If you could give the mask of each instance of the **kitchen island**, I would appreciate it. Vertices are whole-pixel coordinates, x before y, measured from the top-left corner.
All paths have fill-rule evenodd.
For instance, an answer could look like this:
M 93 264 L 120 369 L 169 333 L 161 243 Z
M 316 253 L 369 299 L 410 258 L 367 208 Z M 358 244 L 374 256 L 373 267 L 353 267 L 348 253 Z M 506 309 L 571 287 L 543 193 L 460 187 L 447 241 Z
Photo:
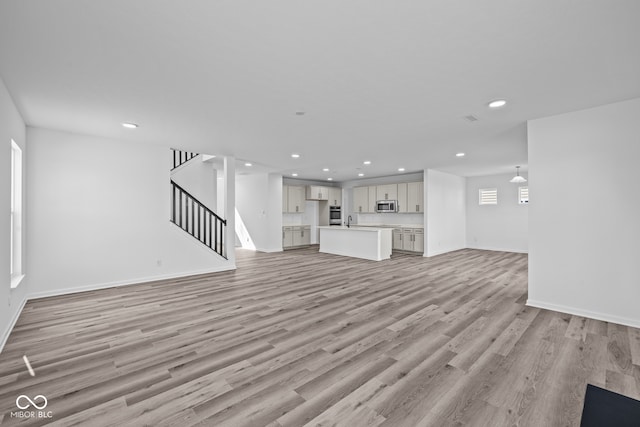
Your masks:
M 387 228 L 347 226 L 318 226 L 320 233 L 320 252 L 366 259 L 371 260 L 378 261 L 390 258 L 392 250 L 392 228 Z

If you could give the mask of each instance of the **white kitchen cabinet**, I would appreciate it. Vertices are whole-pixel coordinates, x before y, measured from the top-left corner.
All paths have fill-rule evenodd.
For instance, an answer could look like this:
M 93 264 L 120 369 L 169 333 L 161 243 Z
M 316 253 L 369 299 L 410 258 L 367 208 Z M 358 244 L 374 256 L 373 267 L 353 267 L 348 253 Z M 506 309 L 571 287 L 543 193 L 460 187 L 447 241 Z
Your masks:
M 398 183 L 397 186 L 397 201 L 398 199 L 397 208 L 399 213 L 404 213 L 408 212 L 408 208 L 407 191 L 408 183 Z
M 283 226 L 283 249 L 310 245 L 311 241 L 310 236 L 310 226 Z
M 306 200 L 327 200 L 329 199 L 328 195 L 329 191 L 328 187 L 319 186 L 311 185 L 306 186 Z
M 303 235 L 302 227 L 293 227 L 293 246 L 301 246 L 302 244 L 302 233 Z
M 376 200 L 397 200 L 398 196 L 398 184 L 385 184 L 376 186 Z
M 304 212 L 305 202 L 305 196 L 304 192 L 305 188 L 301 186 L 288 186 L 288 213 L 300 213 Z
M 394 229 L 393 232 L 393 250 L 403 250 L 403 237 L 402 230 L 400 229 Z
M 414 246 L 413 250 L 416 252 L 424 253 L 424 230 L 422 229 L 414 229 Z
M 352 208 L 353 212 L 358 213 L 363 213 L 368 212 L 369 201 L 369 187 L 353 187 L 353 204 Z
M 311 235 L 310 226 L 303 226 L 305 227 L 301 227 L 301 244 L 304 245 L 310 245 L 311 243 Z
M 285 185 L 283 186 L 282 195 L 282 211 L 283 213 L 287 213 L 288 211 L 288 190 L 289 186 Z
M 341 206 L 342 204 L 342 188 L 330 187 L 328 189 L 328 197 L 329 205 L 332 206 Z
M 417 252 L 424 252 L 424 230 L 422 229 L 402 228 L 401 238 L 402 240 L 402 250 L 406 251 Z
M 403 250 L 408 251 L 413 251 L 413 238 L 414 236 L 413 229 L 403 228 L 402 231 Z
M 375 213 L 377 209 L 377 187 L 375 186 L 371 186 L 369 187 L 368 188 L 368 208 L 367 212 L 370 213 Z
M 282 234 L 283 238 L 283 242 L 282 244 L 283 248 L 293 247 L 293 227 L 289 226 L 285 226 L 284 225 Z
M 407 184 L 407 212 L 412 213 L 420 213 L 424 212 L 424 186 L 423 182 L 411 182 Z

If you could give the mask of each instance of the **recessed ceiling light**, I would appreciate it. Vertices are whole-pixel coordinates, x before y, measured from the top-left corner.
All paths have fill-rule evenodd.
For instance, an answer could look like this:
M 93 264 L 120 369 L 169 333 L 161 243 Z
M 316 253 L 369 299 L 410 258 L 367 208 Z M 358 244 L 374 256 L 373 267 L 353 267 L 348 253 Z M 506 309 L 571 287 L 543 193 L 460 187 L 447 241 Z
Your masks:
M 332 178 L 327 178 L 328 181 L 332 181 Z
M 364 175 L 364 173 L 358 173 L 359 178 L 360 177 L 363 177 Z
M 397 171 L 401 172 L 405 171 L 405 168 L 401 168 L 403 167 L 397 169 L 399 170 Z
M 329 170 L 329 168 L 323 168 L 324 173 L 325 172 L 328 172 Z
M 371 163 L 371 161 L 364 161 L 363 164 L 366 165 L 370 165 Z
M 292 173 L 291 175 L 295 177 L 299 176 L 298 175 L 297 173 Z
M 245 166 L 250 167 L 252 166 L 252 163 L 247 162 L 246 164 L 245 162 Z
M 125 122 L 124 123 L 123 121 L 122 126 L 129 129 L 134 129 L 139 127 L 139 125 L 135 123 Z
M 290 157 L 295 158 L 299 158 L 300 156 L 300 155 L 295 153 L 290 155 L 292 156 Z
M 460 153 L 456 153 L 456 156 L 459 157 L 464 157 L 465 155 L 465 153 L 461 152 Z
M 506 100 L 502 99 L 497 99 L 499 100 L 496 100 L 489 102 L 488 106 L 491 108 L 499 108 L 504 106 L 505 104 L 506 106 Z

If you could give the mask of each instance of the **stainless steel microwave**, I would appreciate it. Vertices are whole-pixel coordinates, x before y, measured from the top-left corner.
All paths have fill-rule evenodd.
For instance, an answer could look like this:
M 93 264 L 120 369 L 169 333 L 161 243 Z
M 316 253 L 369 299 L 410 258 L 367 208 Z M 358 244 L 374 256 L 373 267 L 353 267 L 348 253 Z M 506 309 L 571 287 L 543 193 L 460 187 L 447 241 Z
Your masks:
M 381 213 L 393 213 L 397 212 L 397 200 L 380 200 L 376 202 L 376 212 Z

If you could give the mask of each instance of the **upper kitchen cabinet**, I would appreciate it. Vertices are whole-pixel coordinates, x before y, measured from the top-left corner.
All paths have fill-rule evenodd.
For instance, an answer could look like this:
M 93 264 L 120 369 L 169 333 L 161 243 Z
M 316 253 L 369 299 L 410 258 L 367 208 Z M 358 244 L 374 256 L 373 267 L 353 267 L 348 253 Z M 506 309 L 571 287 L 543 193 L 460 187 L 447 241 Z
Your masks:
M 353 212 L 360 213 L 376 213 L 377 190 L 377 186 L 368 186 L 366 187 L 353 187 Z
M 386 184 L 384 185 L 378 185 L 376 188 L 376 200 L 398 200 L 398 184 Z
M 287 194 L 287 208 L 285 212 L 290 213 L 300 213 L 304 212 L 305 202 L 305 187 L 299 186 L 283 186 L 283 194 L 286 190 Z
M 368 208 L 367 212 L 371 213 L 375 213 L 377 210 L 377 187 L 373 186 L 369 186 L 368 189 Z
M 368 212 L 369 206 L 369 187 L 353 187 L 353 211 L 357 213 L 364 213 Z
M 424 213 L 424 182 L 411 182 L 407 184 L 407 210 L 402 212 L 415 213 Z
M 290 186 L 284 185 L 282 191 L 282 212 L 284 213 L 288 212 L 288 187 Z
M 306 200 L 329 200 L 329 189 L 328 187 L 309 185 L 306 188 Z
M 398 183 L 397 186 L 397 201 L 398 199 L 397 208 L 399 213 L 408 213 L 408 202 L 407 198 L 408 184 L 406 183 Z
M 341 206 L 342 202 L 342 188 L 330 187 L 328 189 L 328 197 L 329 205 L 334 206 Z

